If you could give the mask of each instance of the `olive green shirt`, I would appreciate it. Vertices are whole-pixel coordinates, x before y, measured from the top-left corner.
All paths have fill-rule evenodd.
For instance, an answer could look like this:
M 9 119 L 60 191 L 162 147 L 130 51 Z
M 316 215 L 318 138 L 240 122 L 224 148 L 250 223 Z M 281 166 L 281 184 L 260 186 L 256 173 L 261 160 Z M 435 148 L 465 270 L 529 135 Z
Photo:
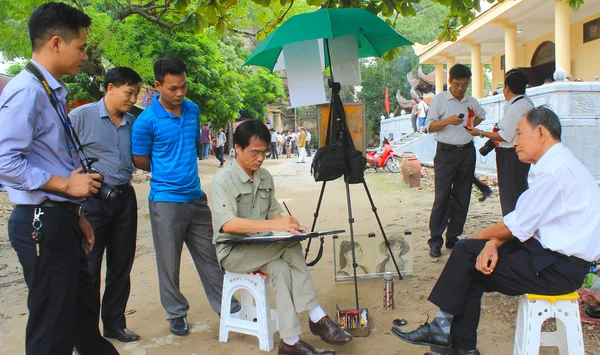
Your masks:
M 214 221 L 214 232 L 213 243 L 222 240 L 247 237 L 243 235 L 222 232 L 222 226 L 235 217 L 254 220 L 267 220 L 284 211 L 276 199 L 273 179 L 270 173 L 265 169 L 261 168 L 254 172 L 253 181 L 240 166 L 235 159 L 231 164 L 218 171 L 214 177 L 212 185 L 212 209 Z M 219 262 L 229 254 L 233 246 L 224 244 L 216 244 L 217 256 Z

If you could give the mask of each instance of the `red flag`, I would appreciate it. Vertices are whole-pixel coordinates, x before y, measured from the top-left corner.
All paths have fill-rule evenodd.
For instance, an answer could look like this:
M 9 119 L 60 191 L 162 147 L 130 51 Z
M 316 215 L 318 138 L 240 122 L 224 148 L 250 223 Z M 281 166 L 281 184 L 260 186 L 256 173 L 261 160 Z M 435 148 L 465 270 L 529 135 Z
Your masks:
M 387 113 L 389 114 L 390 112 L 390 107 L 388 93 L 388 87 L 386 87 L 385 90 L 384 107 Z

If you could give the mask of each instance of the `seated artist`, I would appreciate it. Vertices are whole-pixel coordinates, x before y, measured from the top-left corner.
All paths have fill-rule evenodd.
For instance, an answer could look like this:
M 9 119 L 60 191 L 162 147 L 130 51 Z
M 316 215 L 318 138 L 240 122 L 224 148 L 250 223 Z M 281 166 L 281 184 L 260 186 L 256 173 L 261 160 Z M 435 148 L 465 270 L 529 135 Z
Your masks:
M 270 134 L 268 129 L 262 122 L 249 120 L 237 126 L 234 136 L 234 145 L 236 152 L 236 158 L 232 163 L 221 170 L 214 177 L 212 191 L 212 209 L 214 216 L 214 242 L 225 239 L 240 238 L 251 234 L 272 231 L 278 231 L 296 234 L 307 230 L 293 216 L 282 217 L 282 208 L 276 199 L 273 179 L 269 172 L 261 167 L 269 150 Z M 239 273 L 247 273 L 259 270 L 268 275 L 271 280 L 275 293 L 281 340 L 279 347 L 279 354 L 335 354 L 334 350 L 318 350 L 299 339 L 298 335 L 302 332 L 297 313 L 304 311 L 309 313 L 309 327 L 312 333 L 319 336 L 328 344 L 345 344 L 352 340 L 352 336 L 343 330 L 327 316 L 316 300 L 315 288 L 304 259 L 301 244 L 297 242 L 275 242 L 273 243 L 241 244 L 232 245 L 216 244 L 217 256 L 222 266 L 229 271 Z
M 543 106 L 533 109 L 518 122 L 514 144 L 519 158 L 522 162 L 534 164 L 531 170 L 534 176 L 529 188 L 518 199 L 515 210 L 507 215 L 499 222 L 476 233 L 472 237 L 458 242 L 428 299 L 440 308 L 435 319 L 411 332 L 405 332 L 393 327 L 392 332 L 401 339 L 412 344 L 427 345 L 453 349 L 442 353 L 463 354 L 479 354 L 477 348 L 477 330 L 480 317 L 481 298 L 484 292 L 498 292 L 512 296 L 528 293 L 550 295 L 571 293 L 579 288 L 592 262 L 600 259 L 600 190 L 594 178 L 561 142 L 561 128 L 559 117 L 548 108 Z

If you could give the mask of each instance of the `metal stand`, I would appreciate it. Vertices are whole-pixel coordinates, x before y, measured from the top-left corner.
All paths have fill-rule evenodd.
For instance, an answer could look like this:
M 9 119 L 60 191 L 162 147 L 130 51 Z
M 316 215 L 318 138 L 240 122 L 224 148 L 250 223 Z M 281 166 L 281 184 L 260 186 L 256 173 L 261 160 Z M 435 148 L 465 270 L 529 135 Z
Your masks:
M 354 149 L 351 136 L 345 137 L 347 131 L 345 114 L 339 93 L 341 86 L 333 80 L 333 70 L 331 74 L 330 86 L 332 90 L 328 129 L 327 133 L 328 143 L 330 135 L 333 136 L 332 132 L 337 132 L 336 142 L 346 149 L 349 146 Z M 345 178 L 347 203 L 348 209 L 348 219 L 350 230 L 350 234 L 352 249 L 352 262 L 356 305 L 356 309 L 360 310 L 359 306 L 358 287 L 356 271 L 358 265 L 356 262 L 354 235 L 353 225 L 354 221 L 352 211 L 349 180 Z M 381 222 L 366 182 L 363 177 L 362 182 L 367 194 L 373 212 L 376 218 L 387 248 L 398 274 L 399 279 L 403 279 L 385 232 Z M 312 224 L 311 231 L 315 231 L 317 221 L 326 185 L 326 181 L 324 181 L 322 186 Z M 317 263 L 322 256 L 324 239 L 321 237 L 319 252 L 315 260 L 307 265 L 311 266 Z M 325 38 L 325 44 L 327 51 L 327 56 L 331 65 L 331 61 L 329 47 L 329 41 Z M 305 259 L 307 258 L 312 239 L 309 239 L 305 252 Z M 332 131 L 330 131 L 332 124 L 339 125 Z

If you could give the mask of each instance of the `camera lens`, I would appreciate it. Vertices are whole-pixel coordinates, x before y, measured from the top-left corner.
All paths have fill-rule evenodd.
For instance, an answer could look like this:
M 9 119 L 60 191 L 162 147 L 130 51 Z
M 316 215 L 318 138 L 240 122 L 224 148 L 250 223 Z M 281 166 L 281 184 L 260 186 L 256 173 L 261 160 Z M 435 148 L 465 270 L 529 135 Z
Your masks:
M 108 201 L 112 201 L 118 197 L 121 193 L 122 192 L 115 187 L 106 183 L 102 182 L 99 190 L 96 196 L 100 199 Z

